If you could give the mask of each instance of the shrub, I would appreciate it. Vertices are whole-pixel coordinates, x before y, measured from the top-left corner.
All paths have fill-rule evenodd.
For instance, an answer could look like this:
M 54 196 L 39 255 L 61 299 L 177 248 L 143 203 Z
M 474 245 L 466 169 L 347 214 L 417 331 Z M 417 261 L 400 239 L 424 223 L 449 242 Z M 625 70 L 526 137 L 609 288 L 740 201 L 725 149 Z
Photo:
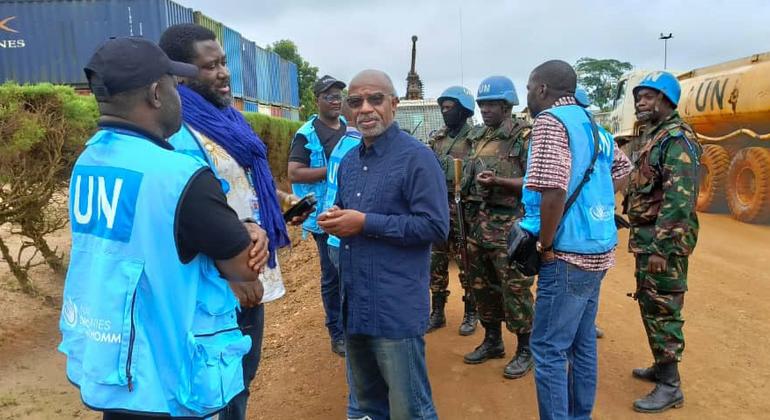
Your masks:
M 0 226 L 10 224 L 12 234 L 21 237 L 21 247 L 15 252 L 8 246 L 7 238 L 0 237 L 0 254 L 26 293 L 37 293 L 28 276 L 29 268 L 39 264 L 48 264 L 56 273 L 63 274 L 65 267 L 61 253 L 49 247 L 45 236 L 67 225 L 68 217 L 66 192 L 72 168 L 86 141 L 96 129 L 98 111 L 94 97 L 77 95 L 71 87 L 50 84 L 22 85 L 6 83 L 0 85 Z M 245 113 L 246 118 L 268 147 L 268 159 L 274 176 L 279 184 L 285 180 L 290 142 L 301 123 L 253 113 Z

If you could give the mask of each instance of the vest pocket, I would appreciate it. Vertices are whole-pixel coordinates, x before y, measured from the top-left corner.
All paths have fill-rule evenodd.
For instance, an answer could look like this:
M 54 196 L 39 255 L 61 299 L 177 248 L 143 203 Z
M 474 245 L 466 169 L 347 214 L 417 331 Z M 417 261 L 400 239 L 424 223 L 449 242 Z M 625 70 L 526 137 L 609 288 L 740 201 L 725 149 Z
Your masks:
M 144 263 L 140 261 L 119 259 L 114 257 L 101 255 L 98 259 L 84 251 L 73 251 L 64 298 L 61 321 L 62 341 L 59 349 L 68 356 L 68 363 L 75 362 L 79 364 L 79 377 L 70 378 L 78 383 L 82 381 L 106 385 L 131 386 L 131 360 L 136 327 L 134 321 L 137 285 L 144 271 Z
M 209 334 L 188 335 L 188 347 L 191 362 L 188 385 L 180 397 L 180 402 L 189 409 L 199 412 L 209 412 L 223 407 L 236 395 L 244 389 L 242 362 L 242 358 L 249 350 L 251 346 L 251 338 L 243 335 L 238 327 Z

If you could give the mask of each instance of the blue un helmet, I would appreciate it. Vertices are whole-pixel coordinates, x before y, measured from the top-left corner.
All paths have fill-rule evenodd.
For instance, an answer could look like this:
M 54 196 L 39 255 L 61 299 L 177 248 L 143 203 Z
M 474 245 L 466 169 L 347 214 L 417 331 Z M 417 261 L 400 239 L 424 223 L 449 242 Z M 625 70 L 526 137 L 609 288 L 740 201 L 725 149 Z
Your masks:
M 441 106 L 441 102 L 447 99 L 451 99 L 455 100 L 473 116 L 475 108 L 474 99 L 471 92 L 467 88 L 460 86 L 451 86 L 444 91 L 437 99 L 439 106 Z
M 579 86 L 576 89 L 574 96 L 578 105 L 584 108 L 588 108 L 591 104 L 591 101 L 586 90 L 583 87 Z
M 512 106 L 518 105 L 519 103 L 516 91 L 513 82 L 508 78 L 504 76 L 490 76 L 482 81 L 478 89 L 477 97 L 476 99 L 477 103 L 488 101 L 502 100 Z
M 640 88 L 649 88 L 661 92 L 673 105 L 676 108 L 680 99 L 681 91 L 680 85 L 676 77 L 671 73 L 663 71 L 658 71 L 647 74 L 635 88 L 634 86 L 633 93 L 635 97 L 637 92 Z

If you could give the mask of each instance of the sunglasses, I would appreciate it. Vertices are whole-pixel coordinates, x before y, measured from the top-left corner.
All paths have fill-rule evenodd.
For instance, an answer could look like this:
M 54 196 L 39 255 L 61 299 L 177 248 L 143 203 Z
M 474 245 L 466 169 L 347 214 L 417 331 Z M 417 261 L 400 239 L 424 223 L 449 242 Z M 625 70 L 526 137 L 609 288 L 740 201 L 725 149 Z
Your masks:
M 326 95 L 321 95 L 321 97 L 325 102 L 330 103 L 336 103 L 341 102 L 343 98 L 341 94 L 324 94 Z
M 374 107 L 382 105 L 384 101 L 386 96 L 393 96 L 392 94 L 378 93 L 374 93 L 376 94 L 369 95 L 365 97 L 361 96 L 348 96 L 346 99 L 347 106 L 352 109 L 357 109 L 363 106 L 364 101 L 368 102 L 372 106 Z

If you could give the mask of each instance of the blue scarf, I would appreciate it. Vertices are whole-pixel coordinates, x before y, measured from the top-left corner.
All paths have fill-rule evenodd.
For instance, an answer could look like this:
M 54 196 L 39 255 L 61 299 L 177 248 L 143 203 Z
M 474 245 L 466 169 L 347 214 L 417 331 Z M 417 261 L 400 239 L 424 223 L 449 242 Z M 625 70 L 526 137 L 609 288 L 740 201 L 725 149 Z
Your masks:
M 268 264 L 271 269 L 275 267 L 276 249 L 289 245 L 290 242 L 277 197 L 275 183 L 267 159 L 267 147 L 252 129 L 240 112 L 231 106 L 220 110 L 196 92 L 184 85 L 179 85 L 178 90 L 181 100 L 184 121 L 216 142 L 246 170 L 259 201 L 260 222 L 269 239 L 270 260 Z

